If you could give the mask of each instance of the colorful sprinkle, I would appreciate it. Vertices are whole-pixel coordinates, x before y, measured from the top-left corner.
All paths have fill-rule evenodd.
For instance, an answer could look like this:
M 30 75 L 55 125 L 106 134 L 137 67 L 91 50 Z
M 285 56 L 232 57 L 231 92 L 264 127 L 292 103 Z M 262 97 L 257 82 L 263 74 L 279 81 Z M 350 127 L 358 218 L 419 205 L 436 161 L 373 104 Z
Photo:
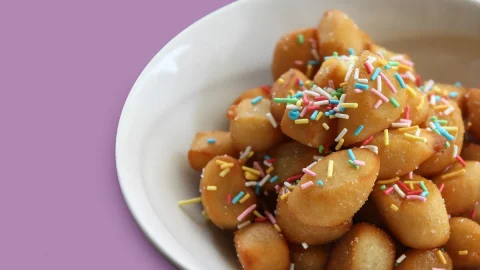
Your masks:
M 437 250 L 436 254 L 439 259 L 442 263 L 443 264 L 447 264 L 447 262 L 441 250 Z
M 405 194 L 398 186 L 397 184 L 394 184 L 393 187 L 396 192 L 401 198 L 405 198 L 406 195 Z
M 205 188 L 209 191 L 216 191 L 217 190 L 217 186 L 208 186 Z
M 315 184 L 311 181 L 309 181 L 301 185 L 301 188 L 304 189 L 314 185 Z
M 404 255 L 403 253 L 396 261 L 396 263 L 400 264 L 406 257 L 405 253 Z
M 196 203 L 200 203 L 202 201 L 201 197 L 196 197 L 198 198 L 193 198 L 191 199 L 178 201 L 178 203 L 176 204 L 180 205 L 178 206 L 185 205 Z
M 269 111 L 266 115 L 267 119 L 270 121 L 271 125 L 275 128 L 277 128 L 278 125 L 276 121 L 270 112 Z
M 349 48 L 348 51 L 349 55 L 353 56 L 354 54 L 355 56 L 355 52 L 353 48 Z
M 295 122 L 295 124 L 308 124 L 309 122 L 309 120 L 307 119 L 298 119 L 294 120 Z
M 316 173 L 307 168 L 303 168 L 302 171 L 303 172 L 306 174 L 310 175 L 314 177 L 316 176 Z
M 339 140 L 342 139 L 347 132 L 348 131 L 347 128 L 343 128 L 342 130 L 335 139 L 334 141 L 337 142 L 341 141 Z
M 233 198 L 232 203 L 233 204 L 235 204 L 246 194 L 242 191 L 240 191 L 239 194 L 238 194 Z
M 391 203 L 390 207 L 392 210 L 396 211 L 400 210 L 399 209 L 396 205 L 392 204 Z
M 343 145 L 344 141 L 343 137 L 341 140 L 340 138 L 340 140 L 337 145 L 336 144 L 335 150 L 338 150 L 336 151 L 340 150 Z
M 468 250 L 461 250 L 463 251 L 459 251 L 458 254 L 461 255 L 468 255 Z
M 298 34 L 300 35 L 297 35 L 297 40 L 298 44 L 304 44 L 304 36 L 302 34 Z
M 407 195 L 406 198 L 408 200 L 418 200 L 424 202 L 426 202 L 426 198 L 421 196 L 415 195 Z
M 318 185 L 323 186 L 323 182 L 320 180 L 318 180 L 317 183 Z
M 261 101 L 262 100 L 262 96 L 259 96 L 255 97 L 255 98 L 251 100 L 251 104 L 254 105 Z
M 393 98 L 395 97 L 390 97 L 389 101 L 392 103 L 395 108 L 398 108 L 400 106 L 398 102 Z
M 389 99 L 384 95 L 375 89 L 373 88 L 371 88 L 370 91 L 371 91 L 380 98 L 383 102 L 388 103 L 389 101 Z
M 256 204 L 254 204 L 252 205 L 243 211 L 237 218 L 238 221 L 241 221 L 254 210 L 255 210 L 256 206 Z
M 220 177 L 224 177 L 230 172 L 230 168 L 225 168 L 225 169 L 221 171 L 219 175 Z M 224 166 L 226 165 L 222 165 L 222 167 Z
M 246 195 L 242 197 L 239 201 L 241 204 L 250 198 L 250 194 L 248 193 L 246 194 L 244 194 Z
M 354 88 L 358 89 L 367 90 L 369 86 L 367 85 L 369 84 L 355 83 Z
M 324 123 L 323 122 L 322 126 L 325 130 L 329 130 L 329 128 L 328 124 Z
M 380 73 L 381 72 L 381 68 L 376 68 L 371 77 L 371 81 L 374 81 Z
M 461 170 L 457 170 L 457 171 L 442 175 L 441 177 L 442 179 L 446 179 L 462 175 L 466 173 L 466 170 L 464 169 L 459 169 Z
M 329 160 L 328 163 L 327 176 L 328 178 L 332 178 L 333 174 L 334 166 L 334 162 L 333 160 Z
M 388 129 L 385 129 L 384 132 L 384 145 L 387 146 L 389 145 L 389 134 Z

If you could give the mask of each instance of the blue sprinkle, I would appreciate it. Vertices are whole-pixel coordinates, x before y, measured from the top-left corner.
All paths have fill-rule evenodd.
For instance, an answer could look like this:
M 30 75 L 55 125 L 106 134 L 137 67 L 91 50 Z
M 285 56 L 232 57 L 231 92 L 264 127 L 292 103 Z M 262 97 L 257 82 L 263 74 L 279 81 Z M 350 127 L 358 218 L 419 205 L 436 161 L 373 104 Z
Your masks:
M 437 95 L 435 95 L 435 102 L 439 102 L 441 99 L 441 97 Z
M 390 69 L 392 67 L 388 64 L 383 67 L 386 69 Z
M 354 136 L 356 136 L 361 132 L 364 127 L 363 125 L 359 125 L 355 132 L 354 131 Z
M 265 155 L 264 158 L 265 160 L 269 160 L 271 157 L 269 155 Z
M 355 159 L 356 161 L 356 158 L 352 150 L 351 149 L 347 149 L 349 150 L 347 151 L 350 158 L 350 159 L 354 161 Z
M 366 84 L 359 83 L 355 83 L 354 88 L 356 88 L 366 90 L 368 89 L 368 85 Z
M 311 60 L 307 62 L 309 63 L 307 64 L 312 65 L 318 65 L 321 63 L 317 60 Z
M 303 96 L 303 94 L 301 91 L 300 93 L 296 93 L 296 94 L 291 97 L 293 98 L 299 98 Z
M 339 104 L 339 100 L 329 100 L 330 102 L 330 104 Z
M 271 183 L 273 183 L 278 180 L 278 176 L 274 176 L 268 181 Z
M 327 60 L 333 56 L 327 56 L 323 58 L 325 59 L 323 60 Z
M 300 112 L 297 110 L 291 110 L 288 114 L 288 115 L 291 120 L 295 120 L 299 118 Z
M 451 92 L 450 94 L 449 92 L 449 97 L 452 98 L 454 98 L 458 96 L 458 92 Z
M 208 138 L 207 141 L 208 144 L 213 144 L 217 141 L 213 138 Z
M 381 71 L 381 68 L 376 68 L 371 77 L 371 81 L 374 81 L 377 77 Z
M 315 120 L 315 119 L 317 116 L 319 112 L 317 111 L 319 110 L 315 110 L 312 114 L 310 118 L 310 120 Z
M 303 86 L 304 84 L 305 83 L 301 80 L 299 80 L 299 86 Z
M 254 105 L 258 103 L 262 98 L 262 96 L 258 96 L 254 98 L 251 102 L 252 105 Z
M 402 88 L 406 88 L 406 86 L 404 82 L 403 78 L 401 78 L 401 76 L 397 73 L 399 72 L 395 73 L 395 76 L 401 87 Z
M 430 193 L 428 191 L 425 191 L 421 193 L 422 198 L 423 197 L 425 197 Z
M 355 55 L 355 52 L 353 48 L 349 48 L 348 51 L 349 55 L 353 55 L 351 56 Z
M 323 186 L 323 182 L 320 180 L 318 180 L 317 183 L 318 185 Z
M 340 112 L 344 113 L 342 112 L 344 112 L 346 108 L 345 107 L 341 107 L 343 108 L 340 108 Z
M 256 190 L 256 194 L 259 195 L 260 195 L 260 187 L 257 183 Z
M 236 195 L 232 201 L 232 204 L 236 204 L 245 194 L 242 190 L 237 196 Z
M 459 82 L 455 82 L 455 86 L 457 87 L 461 87 L 463 85 Z
M 454 140 L 454 136 L 450 135 L 447 131 L 443 129 L 437 121 L 435 121 L 434 124 L 436 128 L 440 133 L 442 135 L 448 139 L 446 140 L 452 141 Z

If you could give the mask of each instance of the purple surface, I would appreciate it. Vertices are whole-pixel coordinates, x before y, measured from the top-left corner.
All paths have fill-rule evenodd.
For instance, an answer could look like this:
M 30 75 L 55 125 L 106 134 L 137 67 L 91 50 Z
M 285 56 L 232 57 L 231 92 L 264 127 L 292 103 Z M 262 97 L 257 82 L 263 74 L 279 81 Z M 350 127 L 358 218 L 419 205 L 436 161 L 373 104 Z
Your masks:
M 135 223 L 125 204 L 119 188 L 114 161 L 114 147 L 117 124 L 123 104 L 132 85 L 142 70 L 159 49 L 178 33 L 203 16 L 233 1 L 229 0 L 184 0 L 158 1 L 85 0 L 81 1 L 49 0 L 39 1 L 5 0 L 0 2 L 0 121 L 1 125 L 0 156 L 1 185 L 0 190 L 0 269 L 174 269 L 148 241 Z

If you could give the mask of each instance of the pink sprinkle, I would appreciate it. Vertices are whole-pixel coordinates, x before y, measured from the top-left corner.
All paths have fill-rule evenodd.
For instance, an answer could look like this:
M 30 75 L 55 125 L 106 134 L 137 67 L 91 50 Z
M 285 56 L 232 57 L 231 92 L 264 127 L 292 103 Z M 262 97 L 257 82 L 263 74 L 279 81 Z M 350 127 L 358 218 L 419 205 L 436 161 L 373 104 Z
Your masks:
M 433 267 L 432 270 L 446 270 L 443 268 L 437 268 Z
M 360 89 L 354 89 L 355 93 L 362 93 L 364 92 Z
M 413 179 L 413 171 L 410 171 L 408 175 L 409 179 Z
M 303 168 L 302 171 L 306 174 L 308 174 L 314 177 L 316 176 L 316 173 L 310 170 L 311 169 Z
M 409 74 L 403 73 L 399 75 L 402 77 L 400 78 L 404 79 L 408 79 L 411 78 L 407 75 Z
M 300 117 L 304 117 L 307 111 L 307 107 L 306 105 L 300 114 Z
M 439 112 L 439 116 L 443 116 L 445 114 L 443 112 Z
M 354 160 L 353 162 L 355 165 L 364 166 L 367 164 L 363 161 L 359 160 Z
M 414 63 L 411 61 L 407 60 L 403 58 L 401 59 L 398 60 L 398 61 L 403 64 L 407 66 L 411 66 L 410 67 L 414 66 Z
M 230 192 L 227 196 L 227 203 L 230 204 L 231 204 L 232 198 Z
M 404 118 L 408 120 L 409 119 L 410 109 L 410 105 L 408 105 L 405 107 Z
M 302 97 L 304 105 L 305 106 L 309 105 L 310 101 L 307 96 L 308 95 L 303 95 Z
M 275 188 L 277 195 L 279 191 L 279 185 L 275 185 Z
M 413 122 L 410 120 L 401 118 L 400 121 L 402 123 L 407 123 L 411 124 Z
M 444 183 L 442 183 L 439 189 L 439 190 L 441 194 L 444 188 Z
M 250 206 L 246 209 L 237 217 L 237 221 L 241 221 L 248 215 L 253 211 L 255 210 L 256 206 L 256 204 L 254 204 Z
M 264 211 L 265 214 L 268 218 L 272 224 L 276 224 L 276 220 L 274 216 L 268 211 Z
M 311 181 L 309 181 L 301 185 L 301 188 L 304 189 L 309 187 L 313 185 L 313 182 Z
M 393 191 L 394 187 L 392 185 L 391 187 L 387 189 L 383 192 L 385 194 L 383 195 L 387 195 Z
M 316 105 L 312 106 L 308 106 L 307 108 L 307 111 L 311 111 L 318 110 L 320 109 L 320 105 Z
M 370 62 L 366 61 L 365 60 L 364 65 L 368 73 L 371 74 L 373 70 L 373 67 Z
M 378 55 L 383 59 L 385 59 L 381 51 L 378 51 L 377 54 Z
M 261 176 L 263 177 L 265 176 L 265 172 L 264 171 L 260 165 L 257 161 L 254 161 L 253 163 L 253 167 L 259 171 L 260 171 Z
M 459 163 L 464 167 L 466 167 L 466 163 L 465 162 L 461 156 L 457 155 L 456 158 Z
M 381 76 L 383 81 L 385 81 L 385 82 L 391 91 L 395 94 L 397 91 L 393 85 L 383 72 L 380 72 L 380 76 Z
M 299 60 L 297 60 L 293 62 L 297 65 L 301 65 L 299 66 L 303 65 L 303 61 Z
M 333 80 L 328 80 L 328 84 L 330 88 L 335 88 L 334 85 Z
M 378 100 L 374 105 L 374 108 L 377 109 L 378 109 L 381 104 L 383 103 L 382 100 Z
M 472 211 L 471 215 L 471 219 L 474 220 L 476 217 L 476 209 L 475 207 Z
M 450 104 L 445 98 L 441 98 L 440 100 L 443 104 L 447 105 L 451 105 Z
M 390 102 L 389 101 L 387 97 L 380 92 L 375 89 L 376 88 L 373 88 L 369 89 L 383 101 L 386 103 Z
M 426 202 L 426 198 L 421 196 L 415 195 L 408 195 L 407 194 L 406 199 L 411 200 L 418 200 L 424 202 Z

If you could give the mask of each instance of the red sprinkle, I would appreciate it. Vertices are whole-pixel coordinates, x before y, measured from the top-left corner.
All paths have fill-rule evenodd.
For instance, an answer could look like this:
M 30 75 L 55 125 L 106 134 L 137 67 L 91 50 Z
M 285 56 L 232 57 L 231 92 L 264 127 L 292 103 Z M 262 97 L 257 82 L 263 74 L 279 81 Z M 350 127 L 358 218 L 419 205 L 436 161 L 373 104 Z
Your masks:
M 330 151 L 330 145 L 327 145 L 325 148 L 325 152 L 327 155 Z
M 286 179 L 286 181 L 291 182 L 299 179 L 304 175 L 302 174 L 297 174 L 299 175 L 295 175 L 290 177 Z
M 392 185 L 391 187 L 387 189 L 383 192 L 384 194 L 385 195 L 389 195 L 387 194 L 391 193 L 394 188 Z
M 302 99 L 303 97 L 303 101 L 304 105 L 308 105 L 310 102 L 308 98 L 307 99 L 307 95 L 303 95 Z
M 444 187 L 444 183 L 442 183 L 439 189 L 440 193 L 443 191 Z
M 275 163 L 276 160 L 273 158 L 271 158 L 267 160 L 266 161 L 271 164 Z
M 327 100 L 328 99 L 324 96 L 317 96 L 319 97 L 315 97 L 314 100 L 317 101 Z
M 230 204 L 232 203 L 232 198 L 231 194 L 228 194 L 227 197 L 227 203 Z
M 456 158 L 459 163 L 464 167 L 466 167 L 466 164 L 464 160 L 463 161 L 463 157 L 462 159 L 458 154 L 456 157 Z
M 403 182 L 399 181 L 397 181 L 397 185 L 405 192 L 409 192 L 410 190 Z
M 405 107 L 404 118 L 408 120 L 409 120 L 410 109 L 410 105 L 408 105 Z
M 271 93 L 271 87 L 268 85 L 264 85 L 260 87 L 266 94 L 270 95 Z
M 417 87 L 420 87 L 422 84 L 422 80 L 420 76 L 420 75 L 417 74 L 416 77 L 416 83 Z
M 475 207 L 472 211 L 471 216 L 471 218 L 472 220 L 476 218 L 476 209 Z
M 320 105 L 316 105 L 312 106 L 308 106 L 307 108 L 307 111 L 320 110 Z
M 414 184 L 421 190 L 423 190 L 419 183 Z
M 300 83 L 300 79 L 298 78 L 295 79 L 295 84 L 299 85 Z
M 366 69 L 369 74 L 372 74 L 373 68 L 366 60 L 364 63 L 364 65 Z
M 407 195 L 419 195 L 424 191 L 420 190 L 414 190 L 416 191 L 411 191 L 407 192 Z
M 366 145 L 373 140 L 373 135 L 371 136 L 364 141 L 363 142 L 361 146 L 365 146 Z
M 257 217 L 255 220 L 255 222 L 263 222 L 267 221 L 267 218 L 265 217 Z

